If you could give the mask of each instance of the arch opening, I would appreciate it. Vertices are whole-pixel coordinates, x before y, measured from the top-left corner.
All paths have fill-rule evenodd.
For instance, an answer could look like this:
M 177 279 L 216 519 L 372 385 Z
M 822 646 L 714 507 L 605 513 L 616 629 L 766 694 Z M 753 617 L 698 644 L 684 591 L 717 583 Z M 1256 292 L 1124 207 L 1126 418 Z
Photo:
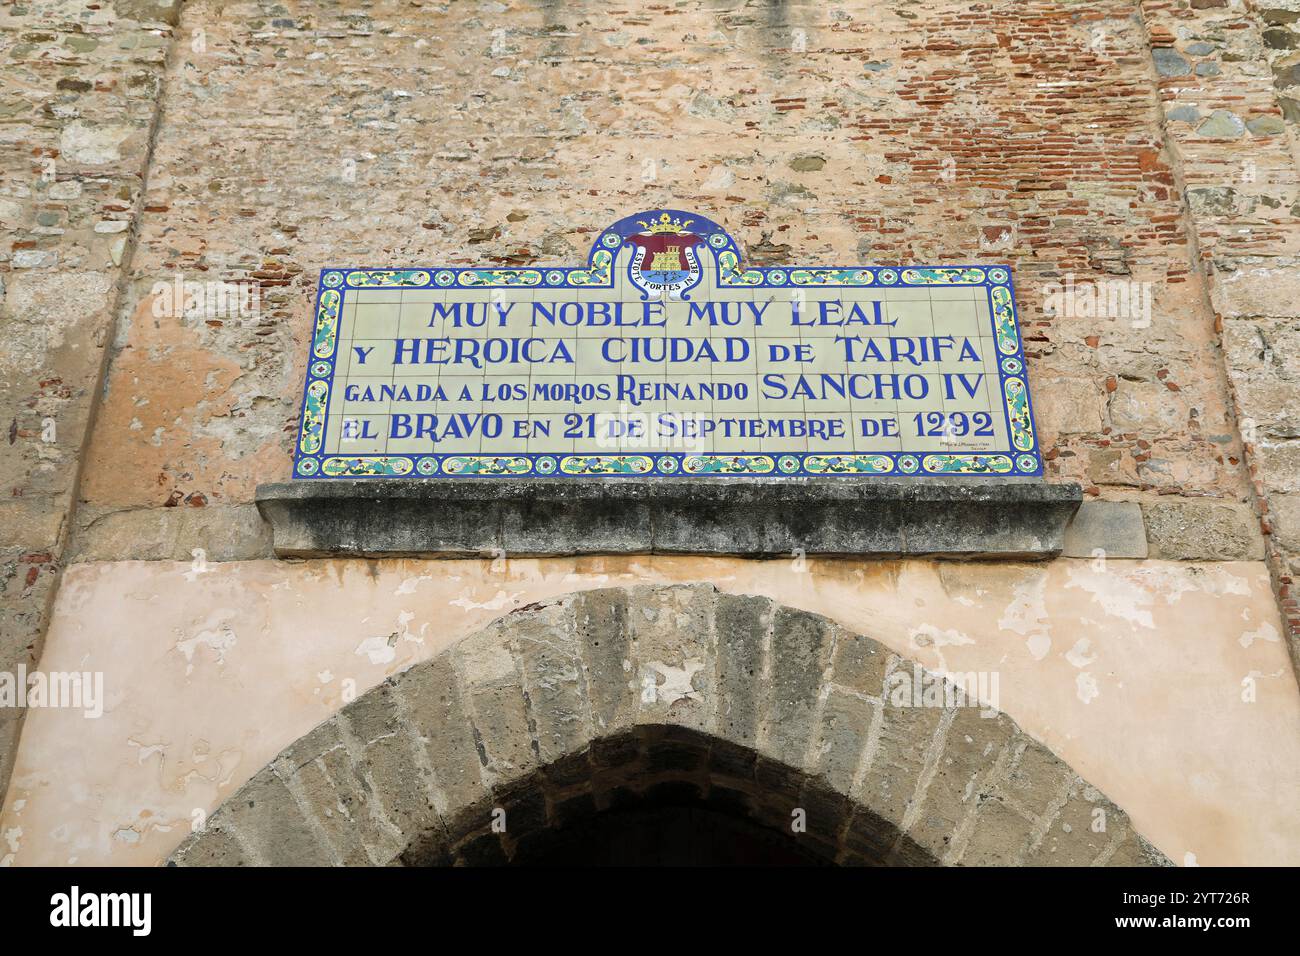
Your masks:
M 594 741 L 586 750 L 562 758 L 520 780 L 500 806 L 480 808 L 470 819 L 492 821 L 469 833 L 454 834 L 435 829 L 422 832 L 399 857 L 406 866 L 455 865 L 935 865 L 939 861 L 885 820 L 836 792 L 810 775 L 708 734 L 674 725 L 649 725 Z
M 1125 813 L 1005 714 L 965 698 L 945 681 L 934 696 L 889 694 L 891 676 L 920 666 L 826 618 L 760 597 L 720 592 L 709 584 L 595 589 L 519 609 L 371 689 L 280 753 L 212 813 L 205 830 L 186 839 L 169 860 L 180 865 L 481 865 L 552 860 L 556 853 L 599 855 L 602 833 L 615 826 L 731 829 L 737 844 L 762 844 L 832 863 L 931 865 L 1169 865 L 1168 860 L 1133 829 Z M 791 829 L 797 811 L 803 830 Z

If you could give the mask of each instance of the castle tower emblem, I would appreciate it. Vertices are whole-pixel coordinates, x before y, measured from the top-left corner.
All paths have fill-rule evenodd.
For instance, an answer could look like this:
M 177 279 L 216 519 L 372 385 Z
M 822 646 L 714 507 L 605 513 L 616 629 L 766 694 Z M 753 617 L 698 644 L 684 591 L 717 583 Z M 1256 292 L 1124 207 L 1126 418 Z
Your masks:
M 627 243 L 634 249 L 628 270 L 630 281 L 641 291 L 643 299 L 656 298 L 679 299 L 688 297 L 685 292 L 698 283 L 702 273 L 697 247 L 704 241 L 702 237 L 688 230 L 694 220 L 675 217 L 666 212 L 649 221 L 637 220 L 642 230 L 627 237 Z

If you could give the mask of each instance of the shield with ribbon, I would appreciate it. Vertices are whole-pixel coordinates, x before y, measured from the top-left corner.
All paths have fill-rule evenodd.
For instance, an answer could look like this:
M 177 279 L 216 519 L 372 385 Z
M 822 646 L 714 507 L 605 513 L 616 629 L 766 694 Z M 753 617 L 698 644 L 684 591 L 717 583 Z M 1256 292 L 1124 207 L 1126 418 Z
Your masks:
M 632 247 L 633 253 L 629 266 L 629 278 L 642 294 L 642 299 L 657 298 L 685 298 L 685 292 L 699 282 L 701 275 L 701 267 L 697 247 L 704 241 L 702 237 L 688 230 L 693 220 L 672 219 L 667 212 L 651 222 L 637 221 L 644 229 L 627 237 L 627 243 Z

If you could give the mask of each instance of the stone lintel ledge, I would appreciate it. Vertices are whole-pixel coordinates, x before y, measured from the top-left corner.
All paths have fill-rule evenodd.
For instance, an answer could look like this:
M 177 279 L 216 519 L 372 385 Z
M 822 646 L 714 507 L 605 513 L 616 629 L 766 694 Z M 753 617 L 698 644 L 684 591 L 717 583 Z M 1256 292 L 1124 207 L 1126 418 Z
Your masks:
M 713 478 L 601 478 L 306 480 L 261 485 L 256 492 L 259 510 L 272 527 L 275 553 L 281 557 L 483 557 L 501 553 L 521 557 L 591 554 L 680 554 L 787 557 L 794 553 L 833 556 L 1049 559 L 1061 553 L 1065 528 L 1082 502 L 1079 484 L 1050 484 L 1035 479 Z

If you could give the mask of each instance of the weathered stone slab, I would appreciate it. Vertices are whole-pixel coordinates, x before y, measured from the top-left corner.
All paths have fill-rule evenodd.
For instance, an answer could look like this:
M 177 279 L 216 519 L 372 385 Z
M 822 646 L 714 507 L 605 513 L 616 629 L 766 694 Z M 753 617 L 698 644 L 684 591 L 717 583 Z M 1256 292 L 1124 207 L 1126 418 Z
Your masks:
M 398 831 L 405 834 L 419 832 L 434 825 L 437 815 L 431 799 L 431 773 L 416 759 L 419 745 L 403 719 L 400 699 L 391 680 L 378 686 L 373 693 L 364 695 L 343 709 L 343 715 L 361 750 L 360 756 L 365 766 L 364 779 L 370 783 L 370 801 L 380 817 Z M 396 847 L 383 855 L 391 859 L 402 848 Z
M 924 802 L 907 832 L 910 837 L 946 863 L 953 838 L 964 819 L 974 811 L 992 788 L 990 779 L 995 772 L 1001 751 L 1015 734 L 1015 724 L 1000 712 L 989 717 L 981 716 L 980 708 L 962 707 L 955 710 L 944 741 L 944 749 L 935 764 L 933 774 L 925 789 Z M 1005 842 L 1015 840 L 1017 851 L 1028 835 L 1028 826 L 1022 822 L 1000 837 Z M 1001 827 L 1010 821 L 999 819 L 996 824 Z
M 1148 555 L 1148 544 L 1141 506 L 1138 502 L 1084 501 L 1066 529 L 1062 554 L 1067 557 L 1097 557 L 1098 553 L 1107 558 L 1122 558 L 1145 559 Z
M 871 697 L 880 697 L 884 689 L 884 679 L 889 656 L 888 652 L 875 641 L 862 635 L 854 634 L 841 630 L 836 635 L 835 652 L 833 658 L 831 679 L 833 683 Z
M 1043 866 L 1091 866 L 1112 841 L 1113 835 L 1124 832 L 1128 825 L 1127 816 L 1099 792 L 1084 781 L 1076 778 L 1070 787 L 1066 801 L 1055 814 L 1041 839 L 1022 861 L 1024 865 Z
M 120 560 L 190 560 L 200 558 L 210 561 L 247 560 L 271 556 L 270 529 L 250 502 L 226 507 L 133 509 L 93 515 L 77 512 L 82 527 L 73 544 L 68 560 L 76 562 Z
M 535 726 L 534 732 L 540 758 L 547 763 L 584 748 L 591 737 L 590 710 L 579 645 L 569 607 L 553 606 L 520 622 L 516 634 L 516 645 L 523 676 L 527 708 Z
M 1082 500 L 1079 486 L 1030 480 L 781 478 L 765 479 L 605 479 L 533 478 L 504 480 L 442 479 L 367 481 L 302 481 L 259 486 L 258 507 L 273 529 L 275 553 L 283 557 L 363 555 L 367 556 L 566 555 L 584 553 L 635 554 L 726 554 L 758 557 L 795 554 L 1045 559 L 1061 553 L 1065 526 Z
M 1172 560 L 1257 560 L 1264 557 L 1264 544 L 1258 521 L 1249 505 L 1223 502 L 1170 501 L 1144 505 L 1143 509 L 1151 557 Z
M 473 725 L 464 705 L 459 680 L 449 654 L 430 661 L 427 667 L 410 668 L 395 679 L 396 692 L 405 700 L 412 727 L 434 771 L 434 793 L 438 811 L 444 814 L 451 809 L 473 806 L 489 797 L 482 779 L 483 760 L 476 744 Z M 453 817 L 446 822 L 454 832 L 463 829 L 462 821 Z
M 371 793 L 365 788 L 346 754 L 340 749 L 302 767 L 297 773 L 293 782 L 299 789 L 305 804 L 311 809 L 342 865 L 366 865 L 389 856 L 394 849 L 392 837 L 388 833 L 380 831 L 371 813 Z
M 874 815 L 900 832 L 907 812 L 912 802 L 925 762 L 926 754 L 939 723 L 941 712 L 936 708 L 892 706 L 886 703 L 883 707 L 879 737 L 869 768 L 852 794 L 871 807 Z
M 862 759 L 871 724 L 881 704 L 833 688 L 826 702 L 820 730 L 816 769 L 838 793 L 849 793 Z
M 977 809 L 978 816 L 971 838 L 959 860 L 963 866 L 1014 866 L 1018 863 L 1024 847 L 1032 836 L 1032 823 L 997 799 L 992 797 Z
M 527 712 L 522 676 L 510 642 L 500 640 L 500 633 L 509 634 L 510 630 L 500 622 L 494 627 L 465 639 L 453 651 L 455 663 L 461 677 L 464 701 L 475 733 L 475 742 L 483 767 L 482 780 L 494 789 L 537 768 L 538 752 L 534 737 L 535 728 Z

